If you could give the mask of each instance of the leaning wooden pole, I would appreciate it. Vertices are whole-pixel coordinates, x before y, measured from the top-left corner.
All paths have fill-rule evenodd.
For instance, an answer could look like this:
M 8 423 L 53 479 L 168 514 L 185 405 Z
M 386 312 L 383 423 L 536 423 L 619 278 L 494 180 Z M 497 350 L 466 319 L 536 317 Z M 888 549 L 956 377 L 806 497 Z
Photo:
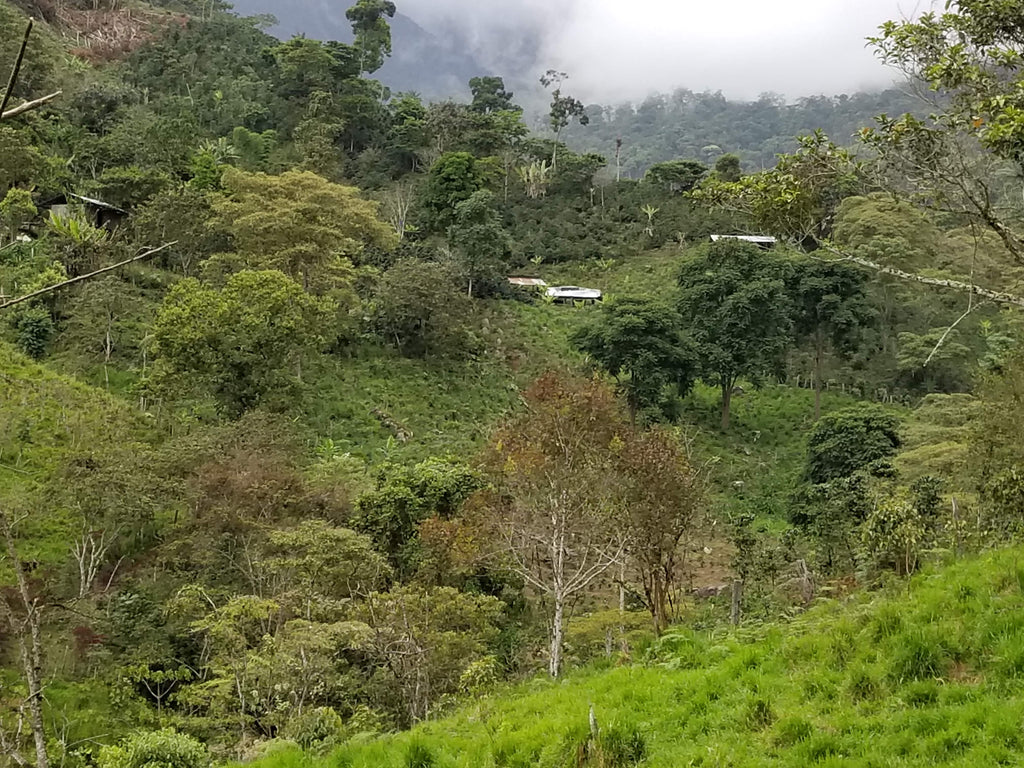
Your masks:
M 1 120 L 13 95 L 14 88 L 20 73 L 21 68 L 23 63 L 30 37 L 34 24 L 34 20 L 30 18 L 28 22 L 19 53 L 17 57 L 8 82 L 7 87 L 0 102 L 0 118 Z
M 91 279 L 119 268 L 150 257 L 167 249 L 177 244 L 177 240 L 157 248 L 150 250 L 129 259 L 84 275 L 79 276 L 14 299 L 0 305 L 0 310 L 5 309 L 80 282 Z

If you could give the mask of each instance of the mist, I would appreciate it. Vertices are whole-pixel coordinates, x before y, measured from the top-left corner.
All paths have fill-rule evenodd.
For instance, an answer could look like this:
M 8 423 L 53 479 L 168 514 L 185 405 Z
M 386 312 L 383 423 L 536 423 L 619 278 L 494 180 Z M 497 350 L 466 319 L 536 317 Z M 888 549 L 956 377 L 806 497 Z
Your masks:
M 721 90 L 728 98 L 751 99 L 766 91 L 792 98 L 819 93 L 831 94 L 884 87 L 892 83 L 896 75 L 880 63 L 865 41 L 886 20 L 910 17 L 932 6 L 928 0 L 685 0 L 398 0 L 399 10 L 433 33 L 449 36 L 455 33 L 472 44 L 477 59 L 501 75 L 514 62 L 515 70 L 532 69 L 538 75 L 551 67 L 570 73 L 572 94 L 586 101 L 638 100 L 653 92 L 666 92 L 678 88 Z

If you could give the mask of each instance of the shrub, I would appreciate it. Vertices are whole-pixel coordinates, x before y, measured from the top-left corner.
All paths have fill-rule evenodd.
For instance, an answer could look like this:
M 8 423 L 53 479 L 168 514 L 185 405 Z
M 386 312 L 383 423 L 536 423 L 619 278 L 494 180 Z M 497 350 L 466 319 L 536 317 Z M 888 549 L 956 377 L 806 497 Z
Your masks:
M 901 682 L 939 677 L 944 673 L 948 658 L 947 651 L 942 640 L 935 631 L 929 631 L 922 628 L 906 632 L 894 638 L 889 676 L 896 681 Z
M 404 761 L 405 768 L 433 768 L 436 763 L 436 759 L 432 750 L 421 742 L 412 742 L 406 751 Z
M 330 707 L 319 707 L 307 711 L 302 714 L 291 719 L 284 730 L 284 735 L 301 746 L 304 750 L 321 751 L 334 745 L 339 739 L 343 731 L 343 723 L 341 717 Z
M 208 768 L 212 762 L 205 746 L 193 738 L 170 729 L 158 731 L 138 733 L 123 740 L 119 746 L 105 747 L 100 751 L 97 768 Z

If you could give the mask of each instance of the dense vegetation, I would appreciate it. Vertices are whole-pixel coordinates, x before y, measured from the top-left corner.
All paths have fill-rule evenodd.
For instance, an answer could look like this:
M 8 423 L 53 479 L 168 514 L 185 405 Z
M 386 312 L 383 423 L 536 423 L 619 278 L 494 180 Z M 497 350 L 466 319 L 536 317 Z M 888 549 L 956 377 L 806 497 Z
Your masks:
M 851 141 L 813 131 L 765 167 L 745 150 L 801 127 L 847 132 L 859 111 L 894 102 L 893 94 L 783 106 L 767 98 L 740 121 L 724 107 L 698 131 L 626 160 L 573 150 L 583 133 L 610 123 L 575 99 L 568 74 L 546 72 L 551 114 L 533 134 L 500 77 L 473 78 L 470 103 L 426 103 L 415 94 L 393 94 L 372 78 L 391 52 L 392 2 L 360 0 L 348 11 L 353 42 L 279 41 L 213 2 L 127 8 L 0 2 L 0 61 L 17 61 L 29 10 L 40 15 L 0 120 L 0 737 L 3 759 L 40 768 L 196 768 L 230 760 L 351 765 L 742 765 L 901 761 L 905 764 L 1011 763 L 1018 759 L 1020 581 L 1011 547 L 1022 532 L 1020 270 L 1024 263 L 1019 184 L 1024 132 L 1019 115 L 1020 3 L 963 2 L 944 15 L 884 27 L 875 43 L 882 55 L 937 91 L 934 118 L 882 116 Z M 602 305 L 565 304 L 507 281 L 516 274 L 603 290 Z M 710 235 L 742 232 L 776 236 L 775 248 Z M 686 94 L 680 109 L 716 101 Z

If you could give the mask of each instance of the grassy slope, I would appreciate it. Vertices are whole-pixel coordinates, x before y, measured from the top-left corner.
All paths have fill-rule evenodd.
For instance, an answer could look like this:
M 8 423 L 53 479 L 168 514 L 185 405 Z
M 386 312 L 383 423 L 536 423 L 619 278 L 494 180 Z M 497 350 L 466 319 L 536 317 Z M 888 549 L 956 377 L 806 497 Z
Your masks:
M 65 551 L 65 533 L 58 516 L 40 515 L 26 507 L 37 484 L 45 480 L 66 457 L 98 445 L 124 443 L 140 439 L 146 431 L 146 423 L 122 401 L 87 385 L 56 373 L 16 352 L 7 344 L 0 342 L 0 504 L 6 504 L 17 516 L 31 510 L 21 529 L 26 545 L 25 556 L 44 559 Z
M 432 764 L 438 768 L 498 766 L 562 766 L 587 727 L 588 707 L 593 703 L 599 722 L 613 733 L 636 730 L 643 736 L 650 768 L 689 766 L 959 766 L 1020 765 L 1024 759 L 1024 567 L 1019 549 L 997 553 L 924 574 L 882 593 L 861 594 L 844 603 L 825 601 L 788 626 L 761 628 L 731 635 L 700 636 L 683 632 L 664 638 L 654 663 L 578 674 L 558 684 L 541 679 L 480 700 L 447 719 L 422 725 L 413 732 L 349 747 L 319 762 L 287 750 L 261 761 L 260 768 L 288 768 L 299 765 L 361 768 Z M 430 752 L 434 763 L 406 761 L 413 744 Z

